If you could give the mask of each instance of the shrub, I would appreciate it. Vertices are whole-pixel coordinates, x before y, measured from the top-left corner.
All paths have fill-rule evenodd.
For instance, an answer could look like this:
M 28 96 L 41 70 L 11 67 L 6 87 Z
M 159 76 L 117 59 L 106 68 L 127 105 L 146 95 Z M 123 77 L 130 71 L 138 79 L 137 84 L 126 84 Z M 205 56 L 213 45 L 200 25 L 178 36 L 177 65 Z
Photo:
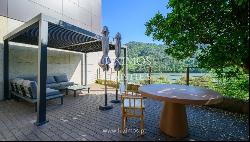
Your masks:
M 106 80 L 106 82 L 107 86 L 111 87 L 115 87 L 113 88 L 117 87 L 117 82 L 115 81 L 110 80 Z M 105 84 L 105 80 L 97 79 L 95 82 L 95 83 L 103 85 Z
M 128 84 L 127 86 L 127 90 L 133 92 L 138 92 L 138 88 L 141 86 L 138 84 Z M 110 80 L 106 80 L 107 86 L 111 87 L 115 87 L 113 88 L 117 87 L 117 82 L 115 81 Z M 98 84 L 104 85 L 105 80 L 98 79 L 94 82 Z
M 186 79 L 183 75 L 181 78 L 175 81 L 175 84 L 179 84 L 183 85 L 186 84 Z
M 215 90 L 221 94 L 225 96 L 227 96 L 244 100 L 249 100 L 249 75 L 245 74 L 241 74 L 234 77 L 227 78 L 223 77 L 218 79 L 218 83 L 216 84 L 209 84 L 209 87 L 214 90 Z
M 163 83 L 168 84 L 171 82 L 166 78 L 168 77 L 163 76 L 157 77 L 159 78 L 151 76 L 151 81 L 150 79 L 151 84 L 160 83 L 165 84 Z M 150 84 L 149 83 L 148 77 L 147 79 L 141 80 L 138 82 L 142 85 Z
M 190 78 L 189 84 L 195 86 L 207 87 L 220 93 L 221 95 L 239 99 L 244 100 L 249 100 L 249 75 L 247 74 L 239 74 L 237 75 L 229 78 L 221 76 L 218 78 L 217 79 L 218 82 L 217 83 L 213 82 L 213 78 L 210 76 L 205 76 L 194 78 Z M 179 84 L 186 84 L 186 77 L 183 76 L 178 80 L 174 83 Z
M 209 83 L 210 85 L 213 81 L 213 78 L 211 76 L 205 75 L 207 76 L 195 77 L 190 77 L 189 84 L 190 85 L 194 86 L 209 87 Z M 179 84 L 185 85 L 186 83 L 186 77 L 182 76 L 182 77 L 174 83 Z
M 159 83 L 166 84 L 170 84 L 170 82 L 166 76 L 162 76 L 162 75 L 153 81 L 155 82 L 153 83 Z

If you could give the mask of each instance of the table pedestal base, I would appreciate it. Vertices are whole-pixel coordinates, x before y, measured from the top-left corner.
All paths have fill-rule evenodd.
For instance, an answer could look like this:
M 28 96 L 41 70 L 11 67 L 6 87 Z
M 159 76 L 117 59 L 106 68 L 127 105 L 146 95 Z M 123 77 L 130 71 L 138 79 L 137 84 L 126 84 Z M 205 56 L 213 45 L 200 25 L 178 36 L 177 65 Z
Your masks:
M 185 137 L 187 136 L 187 132 L 188 130 L 186 112 L 185 105 L 174 103 L 164 102 L 164 107 L 161 113 L 160 123 L 160 127 L 161 131 L 162 131 L 168 135 L 174 137 Z

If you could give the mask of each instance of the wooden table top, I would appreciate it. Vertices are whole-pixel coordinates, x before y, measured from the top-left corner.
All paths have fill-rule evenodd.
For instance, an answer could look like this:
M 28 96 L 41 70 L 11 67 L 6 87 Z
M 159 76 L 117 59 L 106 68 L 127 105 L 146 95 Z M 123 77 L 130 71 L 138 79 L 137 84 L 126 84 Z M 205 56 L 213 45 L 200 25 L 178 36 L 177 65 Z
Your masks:
M 139 91 L 142 95 L 143 96 L 163 101 L 171 102 L 173 103 L 186 104 L 203 105 L 214 104 L 218 103 L 222 101 L 222 96 L 218 93 L 210 89 L 208 89 L 200 87 L 183 85 L 171 84 L 150 84 L 152 85 L 147 85 L 139 87 Z

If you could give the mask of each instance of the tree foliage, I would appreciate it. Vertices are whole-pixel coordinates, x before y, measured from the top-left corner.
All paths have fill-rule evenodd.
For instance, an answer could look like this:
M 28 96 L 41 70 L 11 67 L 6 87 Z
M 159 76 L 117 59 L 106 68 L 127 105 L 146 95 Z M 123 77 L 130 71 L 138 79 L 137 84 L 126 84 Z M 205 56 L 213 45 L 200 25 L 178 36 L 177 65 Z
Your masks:
M 230 70 L 231 67 L 235 68 L 243 68 L 249 74 L 249 22 L 248 7 L 249 5 L 247 0 L 174 0 L 170 0 L 167 7 L 173 11 L 165 15 L 158 12 L 154 17 L 145 24 L 147 29 L 145 34 L 152 37 L 155 40 L 163 41 L 169 47 L 164 51 L 168 54 L 180 60 L 191 57 L 195 54 L 200 67 L 214 68 L 217 73 L 227 72 L 232 75 L 238 72 L 238 70 Z

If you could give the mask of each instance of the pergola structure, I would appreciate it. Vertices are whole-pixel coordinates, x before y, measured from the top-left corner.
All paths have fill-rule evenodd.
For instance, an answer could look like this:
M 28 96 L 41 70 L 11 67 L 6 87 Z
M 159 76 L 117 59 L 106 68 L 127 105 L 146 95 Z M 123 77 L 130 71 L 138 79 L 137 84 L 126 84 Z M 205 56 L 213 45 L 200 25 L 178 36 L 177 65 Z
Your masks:
M 4 99 L 10 99 L 9 90 L 9 42 L 23 43 L 24 44 L 38 45 L 38 59 L 37 88 L 37 120 L 36 125 L 42 125 L 47 122 L 46 117 L 46 90 L 47 68 L 47 49 L 48 47 L 72 51 L 85 53 L 85 86 L 87 83 L 87 53 L 91 52 L 95 52 L 102 51 L 102 45 L 101 38 L 103 37 L 87 30 L 78 27 L 68 23 L 61 20 L 56 19 L 41 13 L 5 36 L 4 37 L 4 70 L 3 74 L 4 84 Z M 124 63 L 125 67 L 124 72 L 126 77 L 127 71 L 127 58 L 126 60 L 127 52 L 127 48 L 123 47 L 124 53 Z M 114 45 L 110 43 L 110 50 L 114 50 Z M 124 82 L 128 82 L 125 76 L 124 78 Z

